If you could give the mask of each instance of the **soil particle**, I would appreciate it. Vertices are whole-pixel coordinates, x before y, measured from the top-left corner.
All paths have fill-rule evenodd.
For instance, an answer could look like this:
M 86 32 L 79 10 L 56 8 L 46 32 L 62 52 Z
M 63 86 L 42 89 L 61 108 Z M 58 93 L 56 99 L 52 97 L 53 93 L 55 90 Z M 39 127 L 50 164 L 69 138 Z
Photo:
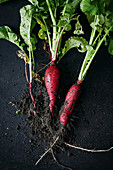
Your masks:
M 16 130 L 20 130 L 20 126 L 18 124 L 16 127 Z

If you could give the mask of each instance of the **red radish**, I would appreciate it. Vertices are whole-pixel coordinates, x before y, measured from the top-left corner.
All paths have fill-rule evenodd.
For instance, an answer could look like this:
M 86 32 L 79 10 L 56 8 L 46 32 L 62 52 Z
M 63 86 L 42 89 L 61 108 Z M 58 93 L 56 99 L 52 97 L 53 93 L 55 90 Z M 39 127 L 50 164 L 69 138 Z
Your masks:
M 68 122 L 69 118 L 69 117 L 71 114 L 74 106 L 76 102 L 79 97 L 81 92 L 81 88 L 80 83 L 81 85 L 82 81 L 77 81 L 77 84 L 72 85 L 72 86 L 69 90 L 66 96 L 66 98 L 64 104 L 61 109 L 60 112 L 60 121 L 61 125 L 65 126 Z
M 56 100 L 57 91 L 58 91 L 59 82 L 60 72 L 58 67 L 53 63 L 53 64 L 49 66 L 46 70 L 45 75 L 45 86 L 46 86 L 50 101 L 49 108 L 50 106 L 50 110 L 51 112 L 53 117 L 53 108 L 55 104 Z

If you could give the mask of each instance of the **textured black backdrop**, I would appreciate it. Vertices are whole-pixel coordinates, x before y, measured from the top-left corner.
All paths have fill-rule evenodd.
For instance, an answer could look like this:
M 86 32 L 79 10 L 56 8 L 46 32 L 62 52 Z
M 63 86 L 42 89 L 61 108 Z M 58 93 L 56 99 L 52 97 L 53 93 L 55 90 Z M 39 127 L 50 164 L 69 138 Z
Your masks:
M 15 113 L 15 109 L 8 104 L 8 102 L 13 101 L 20 96 L 25 86 L 24 86 L 26 82 L 24 74 L 24 62 L 16 56 L 16 52 L 18 49 L 16 46 L 4 40 L 0 40 L 0 170 L 30 170 L 41 169 L 60 170 L 61 168 L 54 162 L 49 154 L 43 159 L 37 167 L 34 166 L 35 162 L 44 151 L 44 145 L 41 147 L 37 147 L 32 153 L 28 153 L 30 147 L 29 138 L 27 138 L 23 132 L 23 128 L 25 125 L 24 116 Z M 76 145 L 88 148 L 105 149 L 113 145 L 113 57 L 107 53 L 107 49 L 103 46 L 98 53 L 92 64 L 91 68 L 83 85 L 79 108 L 77 113 L 77 117 L 79 117 L 75 120 L 76 134 L 75 138 L 76 140 Z M 73 152 L 74 156 L 69 157 L 65 154 L 59 155 L 59 160 L 74 169 L 79 170 L 113 170 L 113 151 L 105 153 L 89 153 L 81 151 L 71 149 L 71 152 Z M 68 89 L 75 81 L 76 81 L 80 66 L 83 60 L 84 54 L 78 53 L 76 49 L 72 49 L 62 60 L 59 64 L 62 74 L 62 83 L 63 81 Z M 23 0 L 11 1 L 0 5 L 0 26 L 7 25 L 11 27 L 14 31 L 19 32 L 19 25 L 20 19 L 19 14 L 19 10 L 23 5 L 28 4 L 27 0 L 21 1 Z M 49 59 L 48 55 L 44 52 L 42 46 L 43 42 L 39 40 L 38 49 L 38 53 L 35 53 L 36 58 L 37 57 L 40 66 L 36 65 L 39 70 L 44 64 L 48 63 Z M 81 19 L 84 26 L 84 30 L 88 39 L 90 33 L 90 29 L 84 16 Z M 17 129 L 17 124 L 21 127 L 18 131 Z

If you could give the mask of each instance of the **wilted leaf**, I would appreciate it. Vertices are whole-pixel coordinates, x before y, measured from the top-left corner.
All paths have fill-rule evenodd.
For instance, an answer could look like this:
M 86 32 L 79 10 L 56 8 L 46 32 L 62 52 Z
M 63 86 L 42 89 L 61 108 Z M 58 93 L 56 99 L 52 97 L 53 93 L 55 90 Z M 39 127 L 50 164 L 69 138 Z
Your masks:
M 77 18 L 77 22 L 75 23 L 75 27 L 74 34 L 81 35 L 79 34 L 84 34 L 84 32 L 82 28 L 82 26 L 79 21 L 79 15 Z

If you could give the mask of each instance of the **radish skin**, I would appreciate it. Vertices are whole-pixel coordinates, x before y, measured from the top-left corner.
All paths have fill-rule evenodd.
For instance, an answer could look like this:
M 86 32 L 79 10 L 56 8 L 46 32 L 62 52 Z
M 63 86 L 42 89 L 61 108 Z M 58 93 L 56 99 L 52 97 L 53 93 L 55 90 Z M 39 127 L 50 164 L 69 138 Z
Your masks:
M 55 104 L 56 100 L 57 90 L 58 92 L 59 82 L 60 72 L 58 67 L 53 63 L 52 62 L 52 66 L 51 64 L 46 70 L 45 75 L 45 86 L 46 86 L 49 97 L 50 103 L 49 105 L 51 113 L 52 113 L 52 117 L 53 115 L 53 108 Z
M 73 108 L 77 100 L 80 96 L 81 90 L 81 85 L 79 84 L 83 83 L 81 81 L 77 81 L 77 84 L 72 85 L 67 94 L 65 100 L 64 104 L 61 109 L 60 112 L 60 122 L 62 126 L 64 126 L 68 123 L 69 117 L 71 114 L 73 110 Z

